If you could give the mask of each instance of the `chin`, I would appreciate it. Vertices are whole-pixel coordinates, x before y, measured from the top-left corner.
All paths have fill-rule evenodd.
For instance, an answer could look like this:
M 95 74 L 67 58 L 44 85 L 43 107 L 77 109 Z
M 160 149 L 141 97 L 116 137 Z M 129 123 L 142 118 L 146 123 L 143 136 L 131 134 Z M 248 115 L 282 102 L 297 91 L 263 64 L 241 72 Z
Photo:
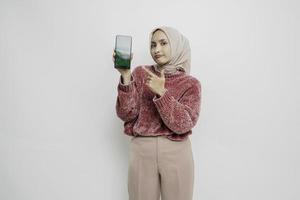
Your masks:
M 160 65 L 164 65 L 168 62 L 162 61 L 161 61 L 155 60 L 156 63 Z

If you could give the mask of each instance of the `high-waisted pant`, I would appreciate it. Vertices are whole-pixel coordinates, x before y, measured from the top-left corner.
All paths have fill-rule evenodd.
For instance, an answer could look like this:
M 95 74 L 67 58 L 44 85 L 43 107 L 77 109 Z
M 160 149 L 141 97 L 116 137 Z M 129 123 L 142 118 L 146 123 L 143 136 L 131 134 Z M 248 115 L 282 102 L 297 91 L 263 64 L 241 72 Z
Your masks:
M 183 141 L 172 141 L 163 136 L 154 136 L 152 137 L 133 137 L 130 142 L 128 177 L 128 188 L 129 200 L 159 200 L 161 195 L 161 200 L 193 200 L 194 172 L 194 163 L 191 143 L 189 137 Z

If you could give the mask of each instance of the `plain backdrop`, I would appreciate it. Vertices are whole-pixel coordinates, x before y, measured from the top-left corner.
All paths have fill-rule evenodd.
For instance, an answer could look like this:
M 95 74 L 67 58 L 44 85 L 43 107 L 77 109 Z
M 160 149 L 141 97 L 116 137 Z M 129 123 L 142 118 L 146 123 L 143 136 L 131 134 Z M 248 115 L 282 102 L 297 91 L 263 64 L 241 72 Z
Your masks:
M 192 51 L 191 74 L 202 83 L 202 106 L 199 120 L 191 136 L 195 166 L 194 200 L 300 200 L 300 116 L 299 40 L 300 30 L 300 3 L 296 0 L 249 0 L 243 1 L 231 0 L 141 1 L 51 0 L 0 0 L 0 200 L 7 200 L 124 200 L 128 199 L 127 188 L 128 153 L 129 137 L 123 133 L 123 122 L 116 116 L 115 105 L 120 74 L 113 68 L 112 55 L 116 34 L 124 34 L 133 36 L 133 55 L 132 67 L 153 63 L 149 50 L 149 33 L 155 26 L 166 25 L 176 28 L 189 39 Z

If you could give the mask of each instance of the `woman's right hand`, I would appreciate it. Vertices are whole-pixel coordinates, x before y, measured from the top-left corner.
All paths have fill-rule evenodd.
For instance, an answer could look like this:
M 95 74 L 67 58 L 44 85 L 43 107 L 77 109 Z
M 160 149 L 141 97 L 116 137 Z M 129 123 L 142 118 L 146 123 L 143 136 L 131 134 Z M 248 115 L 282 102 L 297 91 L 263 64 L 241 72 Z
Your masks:
M 131 78 L 131 70 L 129 69 L 116 68 L 120 73 L 123 78 L 125 84 L 129 83 Z M 116 56 L 115 50 L 113 50 L 113 54 L 112 59 L 114 63 L 115 61 L 115 54 Z M 131 55 L 131 61 L 133 57 L 133 52 Z

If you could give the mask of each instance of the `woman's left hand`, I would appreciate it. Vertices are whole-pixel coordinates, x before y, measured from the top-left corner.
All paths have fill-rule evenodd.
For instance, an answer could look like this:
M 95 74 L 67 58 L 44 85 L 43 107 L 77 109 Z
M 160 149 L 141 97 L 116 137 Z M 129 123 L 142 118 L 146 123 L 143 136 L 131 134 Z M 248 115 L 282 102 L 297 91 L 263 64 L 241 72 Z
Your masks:
M 165 82 L 164 69 L 162 69 L 160 73 L 161 73 L 160 76 L 158 76 L 150 71 L 144 67 L 143 68 L 148 74 L 146 81 L 146 85 L 148 86 L 151 91 L 160 96 L 162 96 L 165 92 L 166 91 L 165 86 Z

